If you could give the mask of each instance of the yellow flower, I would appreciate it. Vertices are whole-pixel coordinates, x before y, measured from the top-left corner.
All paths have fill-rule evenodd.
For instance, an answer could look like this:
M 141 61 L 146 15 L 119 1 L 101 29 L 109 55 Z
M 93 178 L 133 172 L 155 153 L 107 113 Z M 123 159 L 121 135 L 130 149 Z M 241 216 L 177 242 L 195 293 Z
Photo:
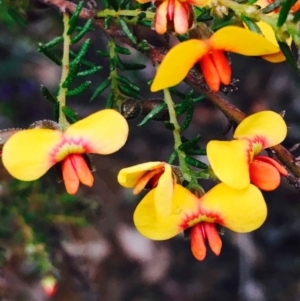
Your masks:
M 30 181 L 35 180 L 41 177 L 54 165 L 60 161 L 62 165 L 62 172 L 67 192 L 73 194 L 77 192 L 80 182 L 88 186 L 93 186 L 93 177 L 82 154 L 92 153 L 105 155 L 113 153 L 120 149 L 126 142 L 128 134 L 128 125 L 126 119 L 119 113 L 114 110 L 106 109 L 95 113 L 73 124 L 64 132 L 48 129 L 31 129 L 18 132 L 11 137 L 5 144 L 3 148 L 2 160 L 5 167 L 12 176 L 23 181 Z
M 155 192 L 155 206 L 157 215 L 162 217 L 167 216 L 170 212 L 172 206 L 171 202 L 175 186 L 181 186 L 175 183 L 174 179 L 171 165 L 164 162 L 149 162 L 122 169 L 118 175 L 118 182 L 123 186 L 127 188 L 133 188 L 133 193 L 136 194 L 140 193 L 145 187 L 151 189 L 156 187 Z
M 204 77 L 209 87 L 214 91 L 218 91 L 221 83 L 225 85 L 229 85 L 231 78 L 231 68 L 225 55 L 224 51 L 232 52 L 248 56 L 259 56 L 277 53 L 280 48 L 263 37 L 246 29 L 241 28 L 234 26 L 228 26 L 222 28 L 213 34 L 209 39 L 205 40 L 192 39 L 181 43 L 172 48 L 165 56 L 158 70 L 151 87 L 151 91 L 153 92 L 170 87 L 180 83 L 186 76 L 191 68 L 198 62 L 199 63 Z
M 210 141 L 207 146 L 207 153 L 208 159 L 215 174 L 222 182 L 231 187 L 237 189 L 244 189 L 252 183 L 263 190 L 269 191 L 277 188 L 280 183 L 280 174 L 287 176 L 287 171 L 278 162 L 271 158 L 264 156 L 257 156 L 261 151 L 265 149 L 276 145 L 282 142 L 286 136 L 287 132 L 287 127 L 282 117 L 277 113 L 270 111 L 263 111 L 251 115 L 246 118 L 239 124 L 234 133 L 235 140 L 231 141 Z
M 154 28 L 158 34 L 163 34 L 169 29 L 174 30 L 177 34 L 182 34 L 186 33 L 193 23 L 193 10 L 192 5 L 202 7 L 206 5 L 212 1 L 210 0 L 162 0 L 158 1 L 154 0 L 136 0 L 140 3 L 155 2 L 157 8 L 154 23 Z
M 263 196 L 257 187 L 250 185 L 246 189 L 237 190 L 227 186 L 223 183 L 215 186 L 202 197 L 200 199 L 185 188 L 179 185 L 175 185 L 171 201 L 171 208 L 170 213 L 163 218 L 158 218 L 156 212 L 156 192 L 157 188 L 152 189 L 143 199 L 138 205 L 134 213 L 134 223 L 138 231 L 147 238 L 154 240 L 165 240 L 173 237 L 185 230 L 191 228 L 191 248 L 194 255 L 198 260 L 203 260 L 206 255 L 206 250 L 205 241 L 207 240 L 210 247 L 215 254 L 219 255 L 222 245 L 219 235 L 215 227 L 215 223 L 219 224 L 236 232 L 243 233 L 252 231 L 260 227 L 266 219 L 267 213 L 267 208 Z

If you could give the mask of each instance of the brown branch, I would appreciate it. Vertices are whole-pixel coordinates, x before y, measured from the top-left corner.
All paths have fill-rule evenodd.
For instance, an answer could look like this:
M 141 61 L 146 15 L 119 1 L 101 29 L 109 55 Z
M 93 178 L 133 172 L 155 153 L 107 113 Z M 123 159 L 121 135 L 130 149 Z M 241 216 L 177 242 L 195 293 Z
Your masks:
M 244 113 L 224 98 L 219 93 L 215 93 L 210 90 L 204 82 L 192 71 L 188 74 L 185 81 L 196 91 L 206 96 L 210 101 L 213 102 L 224 114 L 231 121 L 239 123 L 247 116 Z M 135 45 L 126 37 L 122 31 L 117 25 L 112 24 L 108 30 L 105 30 L 103 20 L 94 18 L 94 11 L 84 8 L 81 11 L 79 17 L 83 19 L 94 18 L 93 24 L 98 27 L 108 36 L 121 39 L 124 42 L 137 50 L 137 46 Z M 300 178 L 300 168 L 296 165 L 294 156 L 285 148 L 282 145 L 278 145 L 272 148 L 278 158 L 293 174 L 295 177 Z M 68 11 L 71 14 L 76 10 L 76 4 L 66 0 L 39 0 L 51 6 L 55 7 L 62 12 Z M 154 65 L 162 61 L 164 55 L 161 50 L 150 45 L 150 50 L 144 54 L 150 58 Z

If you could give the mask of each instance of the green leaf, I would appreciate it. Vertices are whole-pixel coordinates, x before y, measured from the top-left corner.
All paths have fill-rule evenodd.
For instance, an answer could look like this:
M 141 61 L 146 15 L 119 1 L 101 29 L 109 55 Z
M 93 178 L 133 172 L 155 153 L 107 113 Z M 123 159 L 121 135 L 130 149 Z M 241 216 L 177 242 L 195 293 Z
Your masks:
M 133 63 L 122 62 L 124 70 L 141 70 L 146 68 L 146 65 L 143 64 Z
M 119 82 L 118 86 L 120 91 L 123 92 L 121 93 L 130 97 L 136 98 L 140 98 L 140 97 L 139 93 L 135 90 L 134 91 L 131 87 L 123 85 L 123 84 Z
M 110 55 L 108 51 L 102 50 L 97 50 L 97 54 L 98 54 L 104 57 L 109 57 Z
M 112 17 L 111 16 L 107 16 L 104 21 L 104 27 L 107 31 L 109 29 L 111 22 Z
M 182 143 L 178 148 L 179 150 L 183 151 L 187 151 L 192 148 L 196 148 L 195 147 L 199 142 L 201 138 L 200 134 L 199 136 L 198 134 L 197 136 L 193 138 Z
M 130 55 L 131 53 L 129 49 L 122 47 L 118 45 L 116 45 L 115 48 L 115 50 L 119 53 L 126 55 Z
M 109 95 L 108 100 L 107 100 L 105 108 L 113 108 L 114 106 L 114 94 L 111 92 Z
M 262 33 L 260 29 L 256 23 L 251 19 L 244 15 L 241 15 L 241 18 L 243 21 L 251 31 L 256 33 L 262 35 Z
M 300 75 L 300 70 L 297 65 L 297 63 L 291 50 L 289 46 L 284 42 L 280 42 L 282 41 L 277 40 L 278 44 L 280 48 L 280 49 L 286 58 L 288 62 L 299 75 Z
M 46 87 L 42 85 L 41 86 L 41 92 L 44 97 L 50 102 L 53 104 L 57 104 L 58 103 L 57 98 L 53 96 L 47 88 L 48 87 Z
M 18 25 L 22 27 L 26 27 L 27 26 L 26 22 L 19 12 L 17 12 L 19 11 L 13 8 L 8 8 L 8 10 L 7 11 L 10 16 Z
M 108 1 L 112 8 L 116 11 L 120 10 L 119 9 L 119 5 L 118 0 L 110 0 Z
M 206 149 L 190 149 L 186 151 L 186 154 L 191 155 L 201 155 L 206 156 L 207 154 Z
M 194 109 L 194 104 L 192 103 L 191 102 L 187 108 L 185 120 L 183 124 L 181 126 L 180 130 L 183 131 L 187 129 L 188 128 L 193 117 Z
M 294 17 L 293 22 L 296 23 L 300 20 L 300 10 L 298 10 L 294 15 Z
M 69 72 L 65 80 L 62 84 L 63 89 L 64 88 L 68 88 L 69 87 L 72 82 L 73 84 L 73 82 L 77 75 L 79 67 L 79 64 L 74 64 L 76 65 L 70 65 Z
M 63 37 L 62 36 L 58 36 L 60 37 L 57 37 L 53 39 L 44 45 L 45 47 L 50 48 L 54 46 L 63 41 Z
M 74 96 L 80 94 L 86 90 L 87 90 L 90 85 L 91 85 L 91 81 L 87 81 L 81 84 L 81 85 L 77 87 L 72 90 L 68 90 L 66 94 L 68 96 Z
M 95 65 L 95 64 L 89 61 L 82 58 L 80 59 L 80 63 L 86 66 L 91 68 L 96 66 Z M 70 55 L 72 58 L 76 58 L 77 56 L 78 55 L 74 52 L 70 50 Z
M 75 29 L 77 24 L 78 18 L 81 11 L 82 10 L 84 1 L 80 1 L 77 6 L 75 11 L 69 20 L 69 28 L 67 34 L 67 35 L 71 35 Z
M 129 88 L 135 91 L 139 92 L 140 90 L 140 88 L 136 85 L 130 81 L 130 80 L 125 77 L 121 75 L 117 75 L 117 80 L 119 81 Z
M 102 66 L 96 66 L 87 70 L 82 71 L 77 73 L 77 77 L 82 77 L 89 76 L 94 74 L 103 68 Z
M 188 156 L 185 157 L 185 162 L 190 165 L 200 169 L 208 169 L 208 168 L 207 164 L 204 163 L 192 157 Z
M 268 5 L 261 10 L 262 13 L 267 14 L 275 10 L 280 7 L 283 1 L 284 0 L 275 0 L 274 2 Z
M 155 116 L 159 115 L 162 111 L 166 109 L 166 104 L 164 103 L 162 103 L 158 105 L 149 113 L 148 113 L 142 121 L 142 122 L 138 124 L 139 128 L 141 126 L 143 126 L 149 122 L 149 121 L 154 119 L 155 117 Z
M 70 122 L 73 123 L 77 122 L 79 120 L 78 115 L 74 110 L 69 107 L 65 106 L 61 108 L 63 109 L 62 110 L 65 115 Z
M 56 56 L 53 52 L 52 50 L 51 50 L 47 47 L 46 47 L 41 43 L 38 44 L 39 46 L 37 50 L 38 52 L 42 52 L 45 55 L 51 60 L 59 66 L 63 65 L 62 64 L 62 63 L 61 59 Z
M 83 55 L 84 57 L 88 50 L 88 47 L 89 49 L 91 42 L 90 44 L 90 39 L 87 39 L 82 45 L 78 53 L 71 63 L 69 64 L 71 65 L 75 65 L 81 63 L 82 61 Z
M 174 151 L 169 158 L 167 162 L 167 163 L 172 165 L 176 159 L 178 155 L 176 151 Z
M 109 78 L 108 78 L 100 84 L 94 92 L 90 100 L 91 101 L 92 101 L 106 89 L 111 83 L 111 79 Z
M 74 44 L 81 40 L 81 39 L 87 32 L 92 30 L 92 26 L 91 28 L 92 23 L 92 19 L 89 19 L 85 24 L 83 28 L 79 31 L 77 35 L 71 39 L 71 44 Z
M 291 7 L 295 4 L 296 0 L 283 0 L 280 11 L 278 17 L 277 23 L 277 27 L 281 27 L 285 22 L 287 18 L 290 11 Z
M 137 42 L 136 38 L 131 32 L 127 24 L 123 18 L 119 17 L 119 22 L 122 29 L 124 33 L 127 37 L 133 44 L 137 44 Z
M 138 21 L 142 21 L 142 18 L 143 20 L 146 16 L 146 12 L 143 12 L 143 11 L 139 13 L 137 17 L 137 21 L 140 22 Z
M 121 0 L 120 3 L 120 7 L 121 9 L 125 9 L 129 6 L 130 0 Z

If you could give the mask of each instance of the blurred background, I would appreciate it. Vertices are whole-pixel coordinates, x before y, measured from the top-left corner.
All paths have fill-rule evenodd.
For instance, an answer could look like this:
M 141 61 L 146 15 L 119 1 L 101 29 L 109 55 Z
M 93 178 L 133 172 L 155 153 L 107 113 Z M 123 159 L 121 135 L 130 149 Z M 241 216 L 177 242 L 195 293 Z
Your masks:
M 142 127 L 137 127 L 143 116 L 129 121 L 130 133 L 126 146 L 113 155 L 92 157 L 97 170 L 94 174 L 96 184 L 90 189 L 81 186 L 75 197 L 67 195 L 63 184 L 57 182 L 56 170 L 51 170 L 41 180 L 33 182 L 20 182 L 12 178 L 1 165 L 0 172 L 0 301 L 20 300 L 41 301 L 47 300 L 68 301 L 198 301 L 203 300 L 300 301 L 300 193 L 284 179 L 279 189 L 264 194 L 269 211 L 267 220 L 262 227 L 253 233 L 240 235 L 227 230 L 222 237 L 223 245 L 221 254 L 217 257 L 209 250 L 206 259 L 199 263 L 191 253 L 189 241 L 180 236 L 167 241 L 155 242 L 144 238 L 135 230 L 132 219 L 133 212 L 142 195 L 133 196 L 131 189 L 124 189 L 117 183 L 116 176 L 121 168 L 153 160 L 166 161 L 174 149 L 172 133 L 164 127 L 162 123 L 153 121 Z M 0 129 L 25 128 L 37 120 L 53 119 L 53 105 L 44 98 L 40 90 L 42 84 L 55 94 L 62 70 L 41 53 L 37 52 L 38 42 L 45 43 L 62 33 L 61 14 L 53 8 L 39 9 L 36 4 L 30 3 L 25 26 L 16 23 L 4 9 L 0 8 Z M 227 95 L 228 99 L 247 114 L 266 109 L 270 109 L 278 112 L 286 111 L 285 119 L 289 128 L 288 136 L 283 145 L 288 148 L 300 142 L 300 78 L 287 63 L 271 64 L 262 60 L 232 55 L 233 78 L 239 79 L 238 90 Z M 74 48 L 75 51 L 86 38 L 91 38 L 92 45 L 87 54 L 87 58 L 104 68 L 91 78 L 92 84 L 81 96 L 68 97 L 67 104 L 82 117 L 104 107 L 108 92 L 106 91 L 90 103 L 90 99 L 95 89 L 109 74 L 108 61 L 95 52 L 100 49 L 106 50 L 107 38 L 97 29 L 87 34 Z M 227 119 L 208 99 L 197 104 L 192 123 L 186 135 L 189 139 L 200 133 L 202 137 L 200 144 L 203 148 L 210 139 L 231 139 L 233 133 L 222 134 L 227 124 Z M 133 50 L 131 56 L 126 56 L 124 60 L 148 65 L 143 71 L 121 72 L 141 88 L 141 98 L 146 99 L 152 98 L 147 82 L 154 74 L 154 68 L 145 56 Z M 190 89 L 183 83 L 179 89 L 185 93 Z M 51 281 L 56 278 L 55 292 L 51 291 Z M 45 279 L 50 287 L 50 292 L 44 289 Z M 61 48 L 57 45 L 57 53 L 61 56 Z M 294 155 L 299 157 L 300 151 L 296 150 Z M 159 92 L 154 97 L 163 97 Z

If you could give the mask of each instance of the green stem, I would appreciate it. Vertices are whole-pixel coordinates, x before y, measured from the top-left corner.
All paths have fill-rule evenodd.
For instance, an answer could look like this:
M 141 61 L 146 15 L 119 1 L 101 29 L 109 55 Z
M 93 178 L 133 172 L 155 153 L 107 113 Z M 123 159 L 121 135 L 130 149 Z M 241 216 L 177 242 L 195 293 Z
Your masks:
M 176 112 L 175 109 L 175 105 L 173 101 L 170 93 L 168 89 L 163 89 L 164 95 L 164 99 L 169 111 L 170 121 L 174 126 L 173 134 L 174 138 L 174 148 L 178 155 L 180 168 L 183 174 L 184 179 L 190 182 L 192 181 L 192 177 L 189 172 L 189 169 L 187 165 L 184 160 L 186 156 L 184 152 L 180 150 L 179 151 L 179 147 L 182 143 L 180 135 L 180 126 L 177 120 Z
M 110 40 L 109 38 L 108 46 L 110 59 L 113 63 L 113 66 L 112 63 L 110 67 L 111 69 L 110 73 L 111 85 L 111 92 L 113 93 L 113 97 L 114 101 L 113 107 L 117 106 L 118 108 L 123 100 L 123 98 L 119 89 L 118 85 L 117 74 L 118 76 L 117 67 L 116 58 L 118 54 L 117 54 L 115 49 L 116 45 L 114 40 L 111 38 Z M 117 100 L 117 103 L 115 103 L 115 100 Z
M 62 110 L 62 109 L 66 104 L 66 96 L 67 88 L 63 88 L 62 85 L 67 77 L 69 72 L 69 56 L 70 46 L 71 42 L 70 37 L 67 33 L 69 29 L 69 17 L 68 13 L 65 12 L 63 15 L 63 22 L 64 28 L 63 37 L 64 41 L 63 46 L 62 69 L 62 73 L 60 82 L 59 87 L 59 92 L 57 98 L 57 99 L 59 103 L 59 123 L 63 131 L 69 126 L 69 124 Z
M 117 17 L 122 16 L 135 17 L 144 11 L 136 10 L 120 10 L 116 11 L 112 9 L 105 9 L 105 10 L 97 12 L 96 16 L 99 18 L 104 18 L 108 16 Z M 154 19 L 155 13 L 153 12 L 145 11 L 144 13 L 146 14 L 145 18 L 150 20 Z

